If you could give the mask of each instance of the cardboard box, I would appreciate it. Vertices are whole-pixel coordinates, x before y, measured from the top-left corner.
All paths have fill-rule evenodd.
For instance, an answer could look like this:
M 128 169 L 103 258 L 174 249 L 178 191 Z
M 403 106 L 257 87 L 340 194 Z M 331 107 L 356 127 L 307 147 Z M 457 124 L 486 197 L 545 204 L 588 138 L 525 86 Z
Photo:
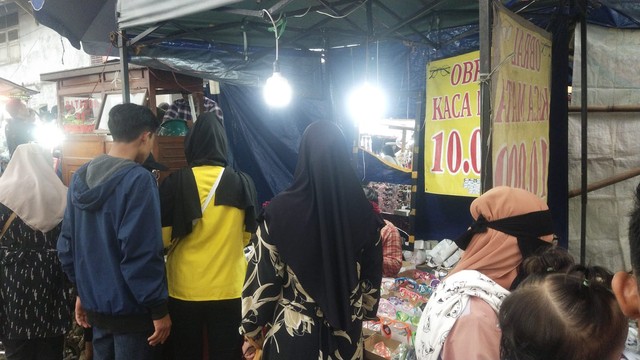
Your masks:
M 374 333 L 365 339 L 364 344 L 364 360 L 388 360 L 376 354 L 373 351 L 376 344 L 382 341 L 389 349 L 392 353 L 400 344 L 400 342 L 395 340 L 386 338 L 378 333 Z

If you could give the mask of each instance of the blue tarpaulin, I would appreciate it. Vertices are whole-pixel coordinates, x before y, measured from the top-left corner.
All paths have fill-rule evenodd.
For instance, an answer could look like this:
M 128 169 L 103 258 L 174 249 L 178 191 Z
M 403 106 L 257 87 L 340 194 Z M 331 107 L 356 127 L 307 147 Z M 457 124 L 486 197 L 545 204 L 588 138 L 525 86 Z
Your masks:
M 256 183 L 260 202 L 268 200 L 289 185 L 295 167 L 300 136 L 309 123 L 320 120 L 333 120 L 340 125 L 348 139 L 357 140 L 357 129 L 347 114 L 346 101 L 349 91 L 366 80 L 378 82 L 389 93 L 390 105 L 386 117 L 416 119 L 420 124 L 424 117 L 424 107 L 426 64 L 430 61 L 478 49 L 477 24 L 453 29 L 435 31 L 429 35 L 442 46 L 437 50 L 426 46 L 396 42 L 371 43 L 367 46 L 333 49 L 323 54 L 324 62 L 320 61 L 321 54 L 286 52 L 280 58 L 282 72 L 293 85 L 295 96 L 289 107 L 279 110 L 267 107 L 262 99 L 262 88 L 245 79 L 263 79 L 270 74 L 272 58 L 265 56 L 262 60 L 244 62 L 241 48 L 227 48 L 226 52 L 212 52 L 206 56 L 218 55 L 215 74 L 234 74 L 235 79 L 222 82 L 219 100 L 223 109 L 234 163 L 240 169 L 250 174 Z M 469 206 L 474 198 L 426 194 L 424 190 L 423 157 L 421 152 L 414 160 L 418 174 L 416 200 L 415 237 L 421 239 L 455 238 L 467 228 L 471 221 Z M 552 104 L 550 137 L 560 145 L 551 148 L 551 161 L 549 177 L 549 203 L 556 219 L 557 232 L 561 240 L 566 239 L 566 177 L 566 116 L 566 108 L 556 99 Z M 567 14 L 560 10 L 548 27 L 554 34 L 555 45 L 568 48 Z M 375 179 L 369 170 L 365 173 L 358 164 L 360 174 L 365 180 L 410 183 L 410 174 L 386 167 Z M 554 90 L 560 91 L 567 86 L 567 67 L 560 66 L 567 58 L 566 49 L 563 57 L 554 59 Z M 154 61 L 176 61 L 170 55 L 165 58 L 153 55 L 148 58 Z M 224 64 L 226 55 L 230 60 L 228 69 Z M 134 62 L 145 64 L 140 58 L 133 57 Z M 419 146 L 424 149 L 424 139 L 419 138 Z M 235 70 L 241 70 L 236 77 Z
M 234 164 L 254 177 L 260 201 L 267 200 L 287 186 L 292 178 L 300 136 L 310 121 L 329 120 L 337 122 L 349 139 L 356 140 L 356 128 L 346 114 L 346 99 L 350 90 L 366 80 L 377 83 L 386 89 L 391 103 L 385 117 L 412 118 L 421 123 L 424 117 L 425 71 L 428 62 L 478 49 L 477 1 L 441 2 L 426 13 L 419 2 L 394 3 L 394 11 L 414 9 L 421 11 L 416 22 L 404 22 L 414 14 L 394 15 L 379 5 L 388 2 L 380 1 L 373 7 L 377 12 L 369 29 L 364 12 L 355 10 L 346 22 L 336 22 L 304 7 L 289 11 L 289 26 L 284 31 L 280 53 L 280 69 L 294 86 L 294 101 L 287 109 L 275 110 L 267 107 L 262 100 L 260 87 L 271 73 L 274 56 L 271 35 L 262 18 L 253 16 L 251 9 L 223 9 L 191 14 L 188 18 L 161 22 L 155 32 L 130 48 L 131 62 L 220 81 L 222 93 L 218 98 L 224 111 Z M 549 201 L 561 240 L 566 240 L 567 214 L 567 154 L 566 89 L 569 81 L 568 46 L 571 25 L 579 18 L 579 9 L 573 1 L 530 1 L 515 0 L 502 2 L 539 26 L 554 34 L 552 95 L 550 129 L 551 149 L 549 177 Z M 75 6 L 61 7 L 49 0 L 34 14 L 37 20 L 66 36 L 78 48 L 81 42 L 86 51 L 102 55 L 109 50 L 113 56 L 116 50 L 109 42 L 107 34 L 115 30 L 114 1 L 94 2 L 70 0 Z M 424 194 L 422 151 L 414 161 L 418 166 L 415 233 L 417 238 L 428 239 L 451 238 L 465 230 L 471 220 L 468 209 L 472 198 Z M 600 0 L 588 2 L 588 21 L 602 26 L 639 28 L 640 6 L 636 0 Z M 388 31 L 388 20 L 378 24 L 379 19 L 391 19 L 404 24 L 400 40 L 392 38 L 398 34 Z M 145 31 L 144 27 L 126 28 L 130 39 Z M 231 22 L 211 27 L 213 17 Z M 387 33 L 380 42 L 362 40 L 376 38 L 377 32 Z M 323 53 L 310 50 L 312 43 L 326 49 Z M 244 32 L 249 33 L 246 46 L 242 46 Z M 241 5 L 254 6 L 255 2 L 241 1 Z M 246 17 L 241 21 L 232 20 L 239 14 Z M 424 139 L 419 138 L 419 147 L 424 150 Z M 340 30 L 340 44 L 336 44 L 338 33 L 331 30 Z M 189 27 L 200 30 L 180 33 Z M 300 3 L 286 2 L 292 9 Z M 77 22 L 78 16 L 91 21 Z M 419 26 L 419 32 L 407 27 Z M 310 25 L 311 29 L 303 29 L 301 25 Z M 352 38 L 354 47 L 347 47 Z M 361 6 L 359 2 L 347 6 Z

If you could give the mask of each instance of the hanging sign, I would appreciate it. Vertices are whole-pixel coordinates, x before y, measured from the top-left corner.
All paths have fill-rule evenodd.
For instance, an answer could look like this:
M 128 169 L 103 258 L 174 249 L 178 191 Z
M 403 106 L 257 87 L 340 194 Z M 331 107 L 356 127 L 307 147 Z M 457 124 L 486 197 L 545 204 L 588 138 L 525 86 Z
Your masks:
M 439 194 L 465 196 L 478 196 L 480 191 L 481 137 L 480 131 L 479 74 L 479 51 L 469 53 L 445 59 L 430 62 L 427 66 L 425 134 L 425 154 L 424 158 L 425 176 L 425 192 Z
M 549 126 L 552 40 L 551 35 L 510 11 L 497 4 L 494 8 L 494 16 L 492 46 L 492 116 L 492 144 L 493 186 L 505 185 L 527 190 L 546 199 L 549 156 Z

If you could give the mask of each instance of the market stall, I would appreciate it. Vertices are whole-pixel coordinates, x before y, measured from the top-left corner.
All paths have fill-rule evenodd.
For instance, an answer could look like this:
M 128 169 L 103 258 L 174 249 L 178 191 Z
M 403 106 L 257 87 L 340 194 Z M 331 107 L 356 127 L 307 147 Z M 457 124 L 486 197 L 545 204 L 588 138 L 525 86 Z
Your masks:
M 108 113 L 111 107 L 122 102 L 122 85 L 119 78 L 120 64 L 116 62 L 83 68 L 52 73 L 41 74 L 41 80 L 57 82 L 58 93 L 59 124 L 64 128 L 66 135 L 62 145 L 62 172 L 64 184 L 68 184 L 72 174 L 82 165 L 93 158 L 109 151 L 112 140 L 107 127 Z M 133 101 L 139 105 L 148 106 L 155 114 L 158 100 L 168 95 L 203 91 L 203 79 L 130 64 L 129 81 Z M 160 173 L 161 179 L 173 171 L 186 165 L 183 148 L 184 136 L 159 136 L 154 144 L 153 153 L 157 161 L 170 169 Z

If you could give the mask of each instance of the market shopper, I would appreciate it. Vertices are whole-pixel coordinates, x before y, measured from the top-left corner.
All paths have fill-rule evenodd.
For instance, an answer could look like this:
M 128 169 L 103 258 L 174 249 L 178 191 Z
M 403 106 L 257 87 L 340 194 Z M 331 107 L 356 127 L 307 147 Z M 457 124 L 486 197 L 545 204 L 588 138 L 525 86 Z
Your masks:
M 10 156 L 12 156 L 17 146 L 28 143 L 34 140 L 36 123 L 35 122 L 35 117 L 31 115 L 29 110 L 24 102 L 16 98 L 11 98 L 6 105 L 6 109 L 11 118 L 7 120 L 5 127 L 5 133 L 7 145 Z
M 67 206 L 57 247 L 63 269 L 77 287 L 76 320 L 80 325 L 93 328 L 94 359 L 152 359 L 154 346 L 163 343 L 169 335 L 171 323 L 167 308 L 167 290 L 162 246 L 159 197 L 154 176 L 141 165 L 148 156 L 152 148 L 158 121 L 150 109 L 134 104 L 115 105 L 110 111 L 108 125 L 114 141 L 108 154 L 99 156 L 78 169 L 73 176 L 67 200 Z
M 616 273 L 612 281 L 612 288 L 621 309 L 625 315 L 634 320 L 640 320 L 640 288 L 638 275 L 640 272 L 640 183 L 635 190 L 635 202 L 630 216 L 628 228 L 628 238 L 629 242 L 632 271 L 630 272 L 621 271 Z
M 577 267 L 566 273 L 548 273 L 529 277 L 503 301 L 499 313 L 499 323 L 502 334 L 500 350 L 500 360 L 619 360 L 624 349 L 628 326 L 628 320 L 621 311 L 610 288 L 611 273 L 602 268 L 594 267 L 589 268 Z
M 382 271 L 384 277 L 396 277 L 402 266 L 402 239 L 398 230 L 395 225 L 388 220 L 384 219 L 385 225 L 380 231 L 380 235 L 382 243 L 382 248 L 383 264 Z M 382 214 L 378 204 L 378 196 L 375 190 L 368 187 L 364 187 L 365 196 L 372 206 L 375 213 Z
M 455 243 L 465 251 L 459 262 L 431 296 L 422 315 L 417 329 L 415 342 L 417 358 L 422 360 L 478 359 L 498 359 L 500 336 L 497 313 L 502 301 L 522 279 L 523 275 L 519 270 L 523 259 L 551 245 L 553 234 L 550 211 L 544 201 L 528 191 L 503 186 L 499 186 L 488 191 L 473 201 L 469 209 L 475 221 L 471 226 Z
M 263 344 L 262 359 L 361 359 L 363 355 L 361 336 L 363 319 L 376 319 L 382 271 L 382 254 L 378 231 L 384 224 L 379 216 L 373 212 L 363 192 L 350 160 L 348 146 L 340 129 L 333 122 L 319 121 L 308 126 L 303 135 L 293 181 L 289 188 L 272 199 L 262 215 L 254 243 L 255 250 L 251 258 L 243 291 L 243 301 L 241 333 L 259 345 Z
M 254 207 L 257 202 L 253 182 L 248 175 L 233 169 L 227 162 L 227 140 L 222 120 L 214 111 L 200 115 L 185 140 L 185 154 L 189 166 L 172 174 L 164 180 L 160 187 L 162 211 L 162 220 L 165 245 L 170 246 L 167 258 L 167 268 L 169 291 L 169 309 L 174 323 L 170 340 L 175 359 L 187 360 L 192 359 L 201 360 L 206 345 L 210 359 L 236 359 L 241 357 L 242 338 L 238 332 L 241 316 L 241 293 L 247 265 L 243 250 L 257 226 Z
M 0 338 L 5 348 L 7 360 L 63 360 L 64 334 L 70 330 L 73 299 L 71 284 L 62 271 L 55 248 L 66 203 L 66 188 L 54 172 L 52 155 L 35 144 L 25 144 L 17 147 L 7 169 L 0 179 L 0 243 Z

